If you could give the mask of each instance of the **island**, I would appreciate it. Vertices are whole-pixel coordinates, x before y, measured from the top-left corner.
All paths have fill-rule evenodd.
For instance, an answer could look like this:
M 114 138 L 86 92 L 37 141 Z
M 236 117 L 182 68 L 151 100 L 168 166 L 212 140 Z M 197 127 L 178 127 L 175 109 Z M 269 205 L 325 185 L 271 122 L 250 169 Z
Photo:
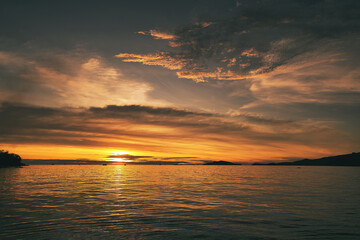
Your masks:
M 360 152 L 354 152 L 350 154 L 348 154 L 326 157 L 315 159 L 305 159 L 292 162 L 288 162 L 268 163 L 255 163 L 252 165 L 283 165 L 304 166 L 360 166 Z
M 21 162 L 22 160 L 20 156 L 16 154 L 12 153 L 8 153 L 10 152 L 4 150 L 0 150 L 0 168 L 11 167 L 20 167 L 25 166 L 27 165 Z
M 240 165 L 242 164 L 236 163 L 234 163 L 226 161 L 212 161 L 214 162 L 208 162 L 203 164 L 206 165 Z

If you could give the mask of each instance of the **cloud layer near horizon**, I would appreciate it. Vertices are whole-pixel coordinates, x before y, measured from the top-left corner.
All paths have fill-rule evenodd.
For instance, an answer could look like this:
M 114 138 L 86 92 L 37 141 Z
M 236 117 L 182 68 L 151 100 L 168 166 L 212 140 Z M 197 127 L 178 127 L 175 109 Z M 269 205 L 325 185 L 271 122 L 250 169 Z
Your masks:
M 297 122 L 279 119 L 268 119 L 258 116 L 246 114 L 239 114 L 230 116 L 204 112 L 198 112 L 181 109 L 131 105 L 82 108 L 51 108 L 9 103 L 3 103 L 0 109 L 0 141 L 9 145 L 39 145 L 52 147 L 61 146 L 71 146 L 77 148 L 103 148 L 122 149 L 131 152 L 135 151 L 145 153 L 156 153 L 160 156 L 195 157 L 202 159 L 221 159 L 251 161 L 265 159 L 283 159 L 294 157 L 294 152 L 303 156 L 321 156 L 322 154 L 335 153 L 352 147 L 351 138 L 345 134 L 316 122 Z M 340 145 L 337 141 L 338 137 L 345 139 Z

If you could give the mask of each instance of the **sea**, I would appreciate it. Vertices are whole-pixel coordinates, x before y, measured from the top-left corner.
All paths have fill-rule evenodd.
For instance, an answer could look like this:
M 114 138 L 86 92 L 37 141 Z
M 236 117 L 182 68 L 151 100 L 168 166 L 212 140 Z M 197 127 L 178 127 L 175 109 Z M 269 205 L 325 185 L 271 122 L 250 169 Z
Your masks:
M 263 240 L 320 239 L 348 240 L 360 239 L 360 167 L 288 166 L 244 166 L 164 165 L 34 165 L 21 168 L 0 168 L 0 239 L 156 239 L 259 239 Z

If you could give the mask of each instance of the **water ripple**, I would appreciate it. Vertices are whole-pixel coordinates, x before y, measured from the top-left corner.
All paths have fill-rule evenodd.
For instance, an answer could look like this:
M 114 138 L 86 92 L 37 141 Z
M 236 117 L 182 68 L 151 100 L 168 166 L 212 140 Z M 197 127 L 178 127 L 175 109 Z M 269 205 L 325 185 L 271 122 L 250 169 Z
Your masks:
M 31 166 L 21 169 L 0 169 L 0 239 L 7 239 L 285 239 L 356 239 L 360 234 L 360 189 L 357 187 L 360 181 L 360 168 L 316 167 L 303 167 L 301 175 L 296 167 L 229 166 L 42 166 Z

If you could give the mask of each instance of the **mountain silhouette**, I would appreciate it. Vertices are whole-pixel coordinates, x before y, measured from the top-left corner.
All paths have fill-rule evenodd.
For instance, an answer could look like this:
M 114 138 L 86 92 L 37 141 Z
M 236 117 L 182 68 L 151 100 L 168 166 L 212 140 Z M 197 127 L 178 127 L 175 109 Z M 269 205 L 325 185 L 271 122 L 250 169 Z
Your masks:
M 332 156 L 315 159 L 305 159 L 292 162 L 268 163 L 255 163 L 252 165 L 285 165 L 306 166 L 360 166 L 360 152 L 356 153 L 354 151 L 354 153 L 342 155 Z
M 19 167 L 27 165 L 21 162 L 22 160 L 20 156 L 16 154 L 12 153 L 7 152 L 9 151 L 0 150 L 0 166 L 1 168 L 6 167 Z

